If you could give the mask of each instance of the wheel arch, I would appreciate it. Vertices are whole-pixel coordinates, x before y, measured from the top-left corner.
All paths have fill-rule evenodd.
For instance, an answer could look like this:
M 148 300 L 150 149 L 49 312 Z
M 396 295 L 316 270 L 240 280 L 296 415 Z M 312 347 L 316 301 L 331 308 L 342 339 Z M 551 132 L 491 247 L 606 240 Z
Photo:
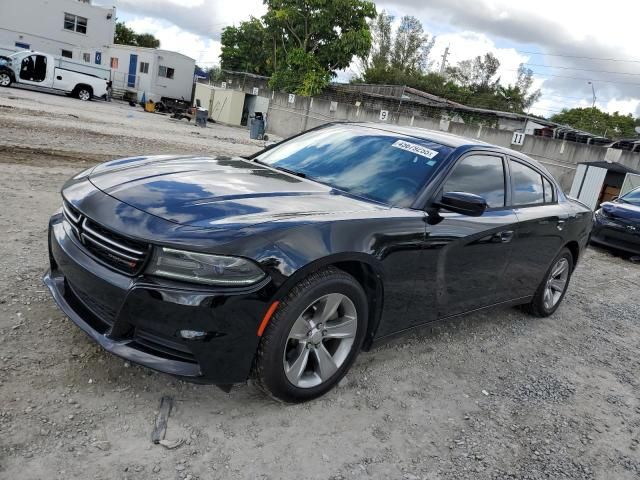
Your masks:
M 78 93 L 80 89 L 85 88 L 91 93 L 91 95 L 92 97 L 94 92 L 92 86 L 84 83 L 79 83 L 78 85 L 77 83 L 73 90 L 73 93 L 76 94 Z
M 363 347 L 365 351 L 369 349 L 381 318 L 384 294 L 383 281 L 383 271 L 381 263 L 371 255 L 355 252 L 335 254 L 315 260 L 298 269 L 281 284 L 274 295 L 274 301 L 285 297 L 290 290 L 303 279 L 313 273 L 328 267 L 335 267 L 353 276 L 364 289 L 368 302 L 368 324 Z
M 580 248 L 578 242 L 574 240 L 567 242 L 567 244 L 562 248 L 567 248 L 570 252 L 572 256 L 573 260 L 573 270 L 575 270 L 577 264 L 580 256 Z

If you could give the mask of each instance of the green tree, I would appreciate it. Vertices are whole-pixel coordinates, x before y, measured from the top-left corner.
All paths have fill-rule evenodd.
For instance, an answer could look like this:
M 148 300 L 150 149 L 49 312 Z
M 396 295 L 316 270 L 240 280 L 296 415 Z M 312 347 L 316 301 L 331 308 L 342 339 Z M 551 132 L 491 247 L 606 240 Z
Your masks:
M 244 22 L 238 27 L 228 27 L 223 31 L 221 62 L 224 68 L 232 68 L 271 75 L 271 87 L 289 91 L 302 95 L 313 95 L 320 92 L 330 81 L 336 71 L 348 67 L 354 56 L 365 56 L 371 47 L 371 37 L 368 21 L 376 16 L 375 4 L 368 0 L 264 0 L 268 10 L 262 18 Z
M 370 24 L 373 41 L 371 51 L 362 60 L 364 81 L 371 83 L 381 83 L 410 84 L 426 72 L 428 65 L 428 58 L 435 41 L 426 34 L 421 23 L 417 18 L 410 16 L 402 17 L 398 29 L 393 33 L 392 25 L 394 18 L 383 10 Z
M 116 24 L 114 42 L 115 44 L 136 46 L 136 34 L 133 30 L 126 26 L 124 22 L 117 22 Z
M 622 115 L 617 112 L 611 114 L 602 111 L 595 107 L 582 108 L 564 109 L 562 112 L 551 117 L 552 121 L 598 135 L 616 138 L 632 137 L 636 135 L 635 130 L 635 120 L 631 114 L 626 115 Z
M 136 39 L 137 46 L 149 48 L 159 48 L 161 42 L 151 34 L 147 33 L 137 34 Z
M 247 21 L 241 22 L 238 27 L 230 26 L 223 29 L 221 37 L 221 67 L 226 70 L 243 71 L 269 76 L 273 73 L 273 66 L 270 48 L 271 44 L 271 37 L 260 19 L 252 17 Z
M 130 28 L 126 26 L 124 22 L 117 22 L 116 25 L 114 41 L 115 44 L 137 46 L 151 48 L 158 48 L 160 45 L 160 41 L 151 34 L 148 33 L 138 34 Z

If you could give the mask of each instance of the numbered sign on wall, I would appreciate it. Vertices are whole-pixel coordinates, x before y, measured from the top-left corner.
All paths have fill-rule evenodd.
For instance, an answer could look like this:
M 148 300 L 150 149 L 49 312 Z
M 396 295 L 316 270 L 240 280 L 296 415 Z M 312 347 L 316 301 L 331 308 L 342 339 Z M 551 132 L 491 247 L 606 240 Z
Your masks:
M 252 92 L 252 94 L 257 96 L 258 94 L 259 96 L 259 88 L 257 87 L 253 87 Z
M 388 117 L 388 111 L 386 110 L 381 110 L 380 113 L 379 117 L 380 121 L 387 121 Z
M 513 135 L 511 143 L 513 145 L 522 146 L 524 143 L 525 138 L 525 134 L 521 132 L 514 132 Z
M 295 94 L 289 94 L 288 97 L 288 103 L 292 103 L 291 104 L 295 103 Z
M 221 87 L 222 89 L 226 89 L 227 87 L 227 83 L 225 82 L 221 82 Z

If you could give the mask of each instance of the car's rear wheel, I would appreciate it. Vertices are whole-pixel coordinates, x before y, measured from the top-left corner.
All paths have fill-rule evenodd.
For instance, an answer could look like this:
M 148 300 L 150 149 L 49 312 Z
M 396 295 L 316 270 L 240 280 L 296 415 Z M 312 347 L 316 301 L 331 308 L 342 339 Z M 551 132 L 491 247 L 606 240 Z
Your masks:
M 0 86 L 4 87 L 8 87 L 10 86 L 12 82 L 12 78 L 11 77 L 8 73 L 4 72 L 0 72 Z
M 256 359 L 253 376 L 258 387 L 271 396 L 281 401 L 295 403 L 319 397 L 335 386 L 349 369 L 360 350 L 367 327 L 367 298 L 361 286 L 353 277 L 342 271 L 332 267 L 312 274 L 295 286 L 279 306 L 269 323 L 261 339 Z
M 539 286 L 531 302 L 524 308 L 531 314 L 541 317 L 548 317 L 556 311 L 563 299 L 568 288 L 573 268 L 574 261 L 571 252 L 565 247 L 553 261 L 542 282 Z
M 92 97 L 92 91 L 89 87 L 85 87 L 81 86 L 76 88 L 76 91 L 75 96 L 82 101 L 89 101 Z

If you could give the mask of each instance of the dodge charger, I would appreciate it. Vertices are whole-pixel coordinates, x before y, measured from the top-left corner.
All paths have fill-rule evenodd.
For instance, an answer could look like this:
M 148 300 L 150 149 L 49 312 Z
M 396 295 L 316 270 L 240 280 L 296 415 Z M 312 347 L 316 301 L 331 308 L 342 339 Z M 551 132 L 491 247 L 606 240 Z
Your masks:
M 249 380 L 272 397 L 288 403 L 316 399 L 337 384 L 362 350 L 429 323 L 498 305 L 521 305 L 534 316 L 550 316 L 559 307 L 592 228 L 592 212 L 581 203 L 568 198 L 544 166 L 519 152 L 443 133 L 415 128 L 370 124 L 329 124 L 271 146 L 250 157 L 208 156 L 152 156 L 112 160 L 75 175 L 62 188 L 62 208 L 49 220 L 49 270 L 43 279 L 61 310 L 104 349 L 131 362 L 197 382 L 216 384 L 225 389 Z

